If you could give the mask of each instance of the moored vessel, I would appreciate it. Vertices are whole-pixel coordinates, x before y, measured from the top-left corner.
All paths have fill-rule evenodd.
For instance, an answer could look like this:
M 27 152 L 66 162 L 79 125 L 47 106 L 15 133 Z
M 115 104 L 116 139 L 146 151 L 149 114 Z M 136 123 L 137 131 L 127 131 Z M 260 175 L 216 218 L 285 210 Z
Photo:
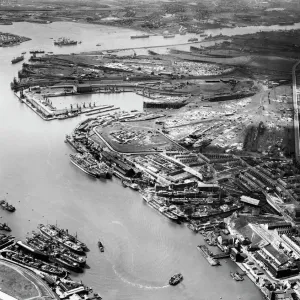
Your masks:
M 149 35 L 144 34 L 142 35 L 138 35 L 132 36 L 129 38 L 133 39 L 144 38 L 149 38 Z
M 48 225 L 46 226 L 42 224 L 41 223 L 38 227 L 41 233 L 47 238 L 52 239 L 58 242 L 63 246 L 78 254 L 84 255 L 86 253 L 85 252 L 84 248 L 72 241 L 68 237 L 68 236 L 59 231 L 52 225 Z
M 99 175 L 95 170 L 91 168 L 89 164 L 87 164 L 83 158 L 78 154 L 74 155 L 75 154 L 70 154 L 70 158 L 71 162 L 72 163 L 81 170 L 85 173 L 93 177 L 99 177 Z

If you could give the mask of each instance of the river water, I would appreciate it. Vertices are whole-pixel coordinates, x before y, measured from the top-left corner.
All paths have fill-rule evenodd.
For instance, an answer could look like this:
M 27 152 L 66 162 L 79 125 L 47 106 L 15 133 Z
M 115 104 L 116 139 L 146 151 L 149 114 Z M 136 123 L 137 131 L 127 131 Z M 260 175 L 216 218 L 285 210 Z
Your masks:
M 89 269 L 76 277 L 92 287 L 107 300 L 120 299 L 152 300 L 183 299 L 211 300 L 216 299 L 232 300 L 236 299 L 255 300 L 263 299 L 261 293 L 248 278 L 243 283 L 233 281 L 228 274 L 237 267 L 229 260 L 222 262 L 222 266 L 214 268 L 210 266 L 197 250 L 196 246 L 203 241 L 202 237 L 193 233 L 183 225 L 176 225 L 146 205 L 139 194 L 131 190 L 123 188 L 119 180 L 114 178 L 110 182 L 91 179 L 70 163 L 69 154 L 73 152 L 64 141 L 65 134 L 69 133 L 85 116 L 67 120 L 46 122 L 41 119 L 15 97 L 10 89 L 9 84 L 22 64 L 11 65 L 11 59 L 22 52 L 42 48 L 47 51 L 66 53 L 74 51 L 72 47 L 59 48 L 52 46 L 51 37 L 65 36 L 82 40 L 82 44 L 75 47 L 76 51 L 94 50 L 95 44 L 101 43 L 107 48 L 142 45 L 151 41 L 130 40 L 129 36 L 137 33 L 130 30 L 71 23 L 55 23 L 46 25 L 25 23 L 17 23 L 11 26 L 0 26 L 0 31 L 24 35 L 33 39 L 13 48 L 0 48 L 0 135 L 1 139 L 0 154 L 0 197 L 6 197 L 17 209 L 13 215 L 1 210 L 0 221 L 7 221 L 12 229 L 12 233 L 18 238 L 23 238 L 41 223 L 54 223 L 75 233 L 85 242 L 91 250 L 88 254 Z M 141 98 L 126 93 L 113 96 L 114 103 L 124 109 L 141 109 Z M 168 279 L 176 272 L 181 272 L 184 276 L 184 281 L 176 287 L 167 286 Z M 99 253 L 96 242 L 100 237 L 105 246 L 105 253 Z M 109 102 L 110 98 L 103 98 L 103 104 Z M 186 40 L 188 36 L 180 36 L 177 38 Z M 102 95 L 101 97 L 113 97 L 110 95 Z

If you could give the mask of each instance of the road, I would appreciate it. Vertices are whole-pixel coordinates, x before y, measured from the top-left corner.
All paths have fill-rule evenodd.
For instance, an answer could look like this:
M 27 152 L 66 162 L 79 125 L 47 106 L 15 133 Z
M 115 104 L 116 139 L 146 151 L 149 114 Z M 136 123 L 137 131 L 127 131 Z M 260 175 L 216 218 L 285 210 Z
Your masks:
M 297 67 L 300 63 L 300 61 L 299 61 L 293 66 L 292 70 L 293 88 L 293 96 L 294 116 L 294 124 L 295 144 L 295 158 L 298 163 L 300 163 L 300 152 L 299 147 L 300 149 L 299 134 L 299 119 L 298 102 L 297 83 L 296 73 L 296 69 Z

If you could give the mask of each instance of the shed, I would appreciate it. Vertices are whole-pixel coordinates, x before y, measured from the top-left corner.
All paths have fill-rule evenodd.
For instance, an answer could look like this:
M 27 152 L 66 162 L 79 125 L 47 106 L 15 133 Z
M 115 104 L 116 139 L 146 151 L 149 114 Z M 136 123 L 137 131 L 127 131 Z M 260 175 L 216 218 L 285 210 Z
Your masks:
M 78 84 L 77 87 L 77 92 L 80 93 L 87 93 L 92 92 L 92 86 L 88 84 Z

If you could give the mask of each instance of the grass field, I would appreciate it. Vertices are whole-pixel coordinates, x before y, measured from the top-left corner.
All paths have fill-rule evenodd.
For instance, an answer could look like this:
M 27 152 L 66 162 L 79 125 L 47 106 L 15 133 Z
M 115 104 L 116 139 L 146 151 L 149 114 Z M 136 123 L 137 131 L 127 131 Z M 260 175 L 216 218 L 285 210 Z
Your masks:
M 30 273 L 19 267 L 12 267 L 8 264 L 0 262 L 0 287 L 2 292 L 18 299 L 23 299 L 25 300 L 34 297 L 36 300 L 43 299 L 43 297 L 53 298 L 46 289 L 43 283 Z

